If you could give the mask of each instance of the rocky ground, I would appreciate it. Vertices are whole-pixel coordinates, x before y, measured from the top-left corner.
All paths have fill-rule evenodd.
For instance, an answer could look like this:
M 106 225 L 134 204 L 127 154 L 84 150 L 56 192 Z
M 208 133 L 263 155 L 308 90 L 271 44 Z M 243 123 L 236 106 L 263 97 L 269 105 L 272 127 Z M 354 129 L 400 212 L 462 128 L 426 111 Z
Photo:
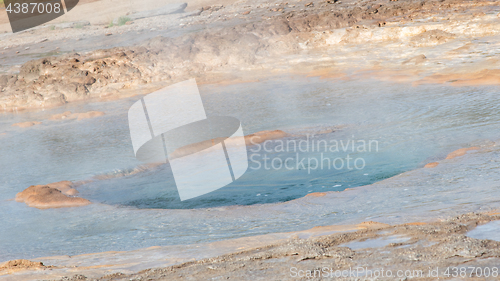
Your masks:
M 0 79 L 0 107 L 7 111 L 55 106 L 70 102 L 99 98 L 119 97 L 141 93 L 193 77 L 200 82 L 241 81 L 284 72 L 304 73 L 337 77 L 368 76 L 398 82 L 421 83 L 453 83 L 457 85 L 478 84 L 497 84 L 500 78 L 498 67 L 498 15 L 500 8 L 498 1 L 429 0 L 425 1 L 352 0 L 348 1 L 239 2 L 226 5 L 215 5 L 204 7 L 197 11 L 160 16 L 129 21 L 122 26 L 74 25 L 61 30 L 51 30 L 51 25 L 1 40 L 9 61 L 28 56 L 30 49 L 47 46 L 54 48 L 54 39 L 64 46 L 68 53 L 64 54 L 57 47 L 48 53 L 57 55 L 26 62 L 17 68 L 14 64 Z M 90 48 L 87 44 L 103 47 L 114 45 L 112 41 L 129 46 L 78 52 Z M 143 33 L 144 42 L 138 42 L 131 38 Z
M 246 280 L 250 276 L 255 280 L 292 280 L 296 279 L 319 280 L 330 280 L 336 278 L 343 280 L 359 280 L 365 278 L 369 280 L 400 280 L 413 279 L 424 280 L 449 279 L 454 272 L 450 269 L 450 275 L 446 276 L 446 269 L 456 267 L 498 267 L 500 260 L 500 242 L 475 239 L 465 236 L 466 232 L 481 224 L 494 220 L 499 220 L 500 216 L 471 213 L 440 222 L 430 223 L 413 223 L 393 226 L 387 225 L 349 233 L 343 233 L 308 239 L 291 239 L 285 242 L 247 251 L 182 264 L 166 268 L 146 270 L 132 275 L 115 274 L 103 277 L 97 280 Z M 345 244 L 355 241 L 366 241 L 370 239 L 388 239 L 387 244 L 381 247 L 364 247 L 353 250 Z M 341 272 L 362 267 L 366 273 L 357 272 L 354 279 L 352 275 L 342 279 Z M 463 279 L 478 278 L 477 274 L 470 274 L 470 270 Z M 398 270 L 407 271 L 407 278 L 403 275 L 397 279 Z M 84 276 L 68 278 L 70 280 L 82 280 Z M 377 279 L 375 274 L 382 274 L 382 268 L 386 273 Z M 438 275 L 431 275 L 428 270 L 435 271 Z M 372 270 L 373 274 L 371 279 L 368 270 Z M 392 278 L 388 271 L 392 272 Z M 491 280 L 497 280 L 494 276 Z M 373 246 L 377 243 L 372 241 Z
M 440 280 L 499 280 L 497 275 L 500 259 L 500 242 L 484 239 L 477 239 L 466 236 L 467 232 L 481 225 L 500 220 L 499 213 L 469 213 L 441 221 L 427 223 L 417 222 L 398 225 L 390 225 L 373 222 L 365 222 L 350 231 L 331 231 L 335 234 L 314 236 L 310 233 L 327 233 L 327 230 L 339 230 L 331 227 L 317 227 L 311 230 L 289 234 L 289 239 L 279 240 L 273 243 L 262 237 L 260 243 L 253 243 L 254 247 L 219 256 L 178 263 L 174 266 L 154 268 L 131 274 L 116 272 L 98 277 L 86 277 L 90 270 L 103 269 L 114 265 L 103 265 L 76 268 L 63 279 L 46 278 L 52 280 L 246 280 L 251 276 L 252 280 Z M 12 273 L 27 270 L 38 272 L 57 270 L 57 267 L 24 260 L 9 261 L 0 267 L 0 272 L 8 271 Z M 143 250 L 142 255 L 155 254 L 151 251 Z M 490 270 L 489 277 L 485 278 L 483 272 Z M 17 274 L 18 280 L 33 280 L 24 278 Z M 241 238 L 238 246 L 246 246 Z M 304 239 L 304 234 L 310 235 Z

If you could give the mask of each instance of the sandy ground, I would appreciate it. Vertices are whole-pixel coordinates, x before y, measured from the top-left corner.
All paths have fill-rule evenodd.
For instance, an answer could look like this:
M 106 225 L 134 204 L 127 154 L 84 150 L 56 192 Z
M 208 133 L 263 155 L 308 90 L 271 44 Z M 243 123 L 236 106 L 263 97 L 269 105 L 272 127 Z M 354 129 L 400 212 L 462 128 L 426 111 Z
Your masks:
M 115 15 L 127 15 L 120 11 L 114 14 L 89 13 L 100 5 L 113 2 L 100 1 L 81 5 L 81 9 L 93 7 L 81 12 L 97 18 L 85 23 L 77 21 L 49 25 L 14 35 L 7 33 L 0 39 L 0 46 L 3 50 L 0 60 L 1 68 L 6 74 L 0 77 L 0 107 L 7 111 L 52 107 L 70 102 L 114 97 L 124 97 L 144 91 L 151 91 L 179 81 L 194 78 L 203 83 L 250 80 L 282 73 L 297 73 L 346 79 L 362 79 L 367 76 L 395 82 L 421 84 L 429 83 L 462 85 L 496 85 L 500 80 L 498 68 L 499 20 L 500 7 L 498 1 L 464 1 L 460 0 L 428 1 L 351 0 L 336 2 L 246 2 L 242 1 L 224 6 L 213 5 L 194 11 L 134 20 L 122 26 L 108 26 Z

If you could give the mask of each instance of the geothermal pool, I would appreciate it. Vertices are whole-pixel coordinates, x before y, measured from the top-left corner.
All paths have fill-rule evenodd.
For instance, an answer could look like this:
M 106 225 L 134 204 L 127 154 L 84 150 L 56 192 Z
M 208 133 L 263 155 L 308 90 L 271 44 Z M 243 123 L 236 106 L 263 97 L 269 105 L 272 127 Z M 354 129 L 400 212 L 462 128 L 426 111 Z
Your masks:
M 359 81 L 321 79 L 312 77 L 284 76 L 258 82 L 229 85 L 199 85 L 207 116 L 233 116 L 240 120 L 245 134 L 266 130 L 282 130 L 292 135 L 284 140 L 306 141 L 301 151 L 277 149 L 278 141 L 270 142 L 265 151 L 254 146 L 248 148 L 250 159 L 248 172 L 232 184 L 204 196 L 180 202 L 169 164 L 135 173 L 142 163 L 134 158 L 128 127 L 127 110 L 140 96 L 108 102 L 69 105 L 44 111 L 3 114 L 0 119 L 1 178 L 0 183 L 0 218 L 5 224 L 0 230 L 0 260 L 57 255 L 69 255 L 116 250 L 129 250 L 158 245 L 192 244 L 269 233 L 305 229 L 320 225 L 342 224 L 372 219 L 400 221 L 421 217 L 426 213 L 433 212 L 440 216 L 459 211 L 475 210 L 498 201 L 498 153 L 494 140 L 499 139 L 500 120 L 498 87 L 462 87 L 423 85 L 415 87 L 371 80 Z M 75 208 L 39 210 L 11 200 L 19 192 L 31 185 L 55 182 L 63 180 L 78 182 L 79 195 L 95 203 L 88 206 Z M 363 159 L 363 168 L 315 168 L 307 163 L 307 159 L 321 159 L 321 157 Z M 448 153 L 456 149 L 470 146 L 488 147 L 488 153 L 472 153 L 433 169 L 417 169 L 429 162 L 444 159 Z M 104 111 L 107 115 L 93 119 L 50 121 L 49 116 L 69 110 L 73 112 Z M 341 191 L 348 188 L 353 190 L 323 197 L 291 201 L 314 192 Z M 276 164 L 298 156 L 306 159 L 303 167 L 292 160 L 293 170 Z M 13 123 L 38 120 L 44 123 L 27 129 L 11 127 Z M 356 146 L 340 146 L 339 152 L 330 150 L 335 142 L 345 144 L 355 142 Z M 363 141 L 373 143 L 370 151 L 358 148 Z M 264 161 L 264 155 L 275 160 L 275 165 Z

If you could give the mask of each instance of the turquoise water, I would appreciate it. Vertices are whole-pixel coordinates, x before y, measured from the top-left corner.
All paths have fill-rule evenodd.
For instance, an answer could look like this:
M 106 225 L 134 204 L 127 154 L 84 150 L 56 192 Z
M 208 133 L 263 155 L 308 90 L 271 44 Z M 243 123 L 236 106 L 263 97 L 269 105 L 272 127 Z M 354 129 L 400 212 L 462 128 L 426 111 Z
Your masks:
M 225 86 L 199 86 L 208 116 L 232 116 L 240 119 L 245 134 L 266 130 L 279 129 L 293 134 L 285 140 L 305 140 L 304 134 L 318 132 L 334 126 L 334 132 L 316 135 L 313 140 L 338 141 L 377 141 L 377 151 L 363 152 L 349 150 L 324 154 L 323 157 L 363 159 L 365 164 L 362 169 L 271 169 L 248 169 L 246 174 L 232 184 L 207 195 L 181 202 L 178 197 L 170 167 L 165 165 L 137 173 L 127 174 L 142 164 L 134 158 L 127 123 L 127 110 L 139 97 L 110 102 L 72 105 L 45 111 L 4 114 L 0 117 L 0 151 L 2 158 L 0 162 L 0 217 L 6 227 L 0 229 L 0 261 L 16 258 L 134 249 L 156 245 L 169 245 L 204 242 L 273 232 L 297 230 L 319 225 L 343 223 L 387 213 L 391 208 L 390 202 L 380 205 L 386 209 L 359 210 L 352 201 L 352 211 L 339 211 L 335 202 L 317 208 L 303 206 L 293 211 L 280 202 L 292 200 L 313 192 L 337 191 L 372 184 L 445 157 L 447 153 L 462 147 L 488 144 L 487 140 L 499 138 L 500 117 L 498 113 L 500 98 L 496 87 L 407 86 L 373 81 L 343 81 L 298 77 L 279 77 L 271 81 Z M 11 200 L 17 193 L 34 184 L 45 184 L 62 180 L 87 181 L 77 187 L 81 196 L 96 203 L 82 208 L 39 210 Z M 47 117 L 67 110 L 78 113 L 96 109 L 107 113 L 104 117 L 86 120 L 48 121 Z M 296 151 L 277 152 L 275 142 L 268 146 L 274 150 L 266 156 L 283 161 L 296 155 Z M 25 129 L 10 127 L 14 122 L 42 120 L 43 124 Z M 300 157 L 321 159 L 321 152 L 309 150 L 300 153 Z M 427 195 L 416 206 L 433 205 L 425 200 L 435 191 L 421 191 L 420 195 Z M 258 209 L 275 210 L 274 215 L 260 213 Z M 254 207 L 225 207 L 223 206 L 265 204 Z M 264 163 L 260 156 L 249 167 Z M 449 181 L 443 187 L 450 187 L 457 182 Z M 256 153 L 249 147 L 249 156 Z

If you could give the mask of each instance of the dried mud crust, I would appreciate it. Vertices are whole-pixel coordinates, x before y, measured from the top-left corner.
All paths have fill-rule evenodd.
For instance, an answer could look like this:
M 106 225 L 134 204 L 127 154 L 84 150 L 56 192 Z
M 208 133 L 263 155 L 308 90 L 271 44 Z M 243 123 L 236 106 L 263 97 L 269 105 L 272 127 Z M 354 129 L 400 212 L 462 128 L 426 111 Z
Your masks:
M 15 272 L 24 270 L 41 269 L 46 268 L 48 267 L 44 266 L 42 262 L 35 262 L 23 259 L 19 259 L 17 260 L 13 260 L 1 263 L 0 264 L 0 276 L 2 273 L 9 272 Z
M 337 1 L 318 1 L 304 7 L 304 3 L 298 2 L 291 6 L 287 3 L 287 9 L 276 9 L 282 12 L 270 12 L 267 6 L 259 5 L 249 14 L 263 15 L 261 19 L 251 22 L 188 33 L 176 38 L 157 37 L 138 46 L 94 51 L 86 54 L 73 53 L 57 57 L 51 57 L 30 61 L 21 66 L 20 72 L 0 76 L 0 108 L 7 111 L 55 106 L 75 101 L 112 96 L 123 96 L 127 89 L 134 89 L 157 83 L 166 84 L 194 77 L 202 81 L 211 81 L 223 73 L 227 74 L 239 70 L 271 69 L 276 66 L 274 60 L 304 52 L 303 37 L 312 36 L 339 28 L 352 27 L 351 34 L 357 33 L 357 28 L 376 27 L 384 27 L 388 22 L 409 21 L 419 18 L 428 19 L 432 15 L 443 15 L 446 10 L 455 15 L 462 13 L 473 16 L 475 8 L 480 9 L 484 6 L 497 4 L 496 2 L 455 0 L 407 0 L 393 1 Z M 454 35 L 443 31 L 432 31 L 415 38 L 411 44 L 437 44 L 452 39 Z M 202 25 L 213 20 L 203 16 L 203 10 L 199 16 L 202 20 L 193 15 L 190 24 Z M 309 51 L 316 44 L 323 45 L 322 40 L 307 40 Z M 350 43 L 349 35 L 343 42 Z M 292 67 L 288 61 L 286 67 Z
M 290 277 L 290 268 L 295 267 L 300 270 L 314 270 L 326 267 L 335 270 L 346 270 L 357 267 L 365 267 L 369 269 L 402 270 L 421 270 L 426 274 L 429 269 L 466 266 L 498 266 L 500 259 L 500 243 L 492 240 L 481 240 L 467 237 L 466 233 L 481 224 L 500 219 L 498 215 L 470 213 L 439 222 L 431 223 L 412 223 L 394 226 L 382 226 L 378 228 L 305 239 L 291 239 L 287 242 L 232 254 L 191 262 L 165 268 L 150 269 L 132 275 L 117 273 L 94 280 L 259 280 L 287 280 L 298 279 Z M 359 249 L 353 250 L 345 245 L 350 242 L 396 236 L 408 238 L 405 242 L 391 243 L 383 247 Z M 76 280 L 87 279 L 84 275 L 61 279 L 64 280 Z M 435 280 L 423 277 L 417 280 Z M 313 280 L 322 280 L 320 277 Z

